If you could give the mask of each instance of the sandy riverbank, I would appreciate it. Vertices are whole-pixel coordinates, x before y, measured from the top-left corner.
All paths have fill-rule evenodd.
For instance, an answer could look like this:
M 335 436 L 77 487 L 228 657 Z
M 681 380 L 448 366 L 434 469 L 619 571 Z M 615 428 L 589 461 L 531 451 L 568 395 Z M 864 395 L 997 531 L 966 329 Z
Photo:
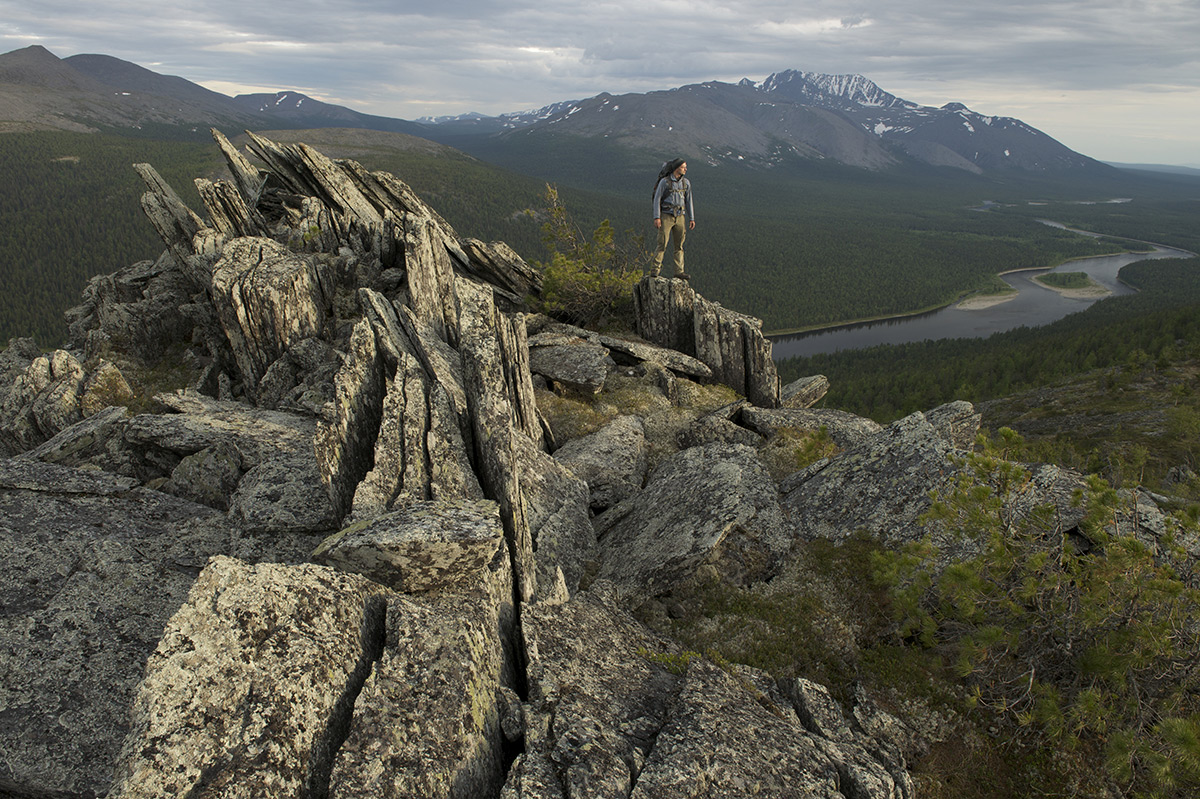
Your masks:
M 1019 292 L 1014 291 L 1002 294 L 969 297 L 957 303 L 955 307 L 962 310 L 981 310 L 995 306 L 1016 298 L 1019 294 Z

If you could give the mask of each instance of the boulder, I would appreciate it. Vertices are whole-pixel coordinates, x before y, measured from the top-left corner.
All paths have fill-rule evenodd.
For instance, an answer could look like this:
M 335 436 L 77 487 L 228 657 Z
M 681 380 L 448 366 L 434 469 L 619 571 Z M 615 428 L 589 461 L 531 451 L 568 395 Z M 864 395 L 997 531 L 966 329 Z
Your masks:
M 783 502 L 799 535 L 808 540 L 819 538 L 843 540 L 861 529 L 890 546 L 922 538 L 927 531 L 920 518 L 931 506 L 930 491 L 946 491 L 960 470 L 951 461 L 951 455 L 962 454 L 918 412 L 893 423 L 880 432 L 831 459 L 824 459 L 784 480 L 780 487 Z
M 222 504 L 214 495 L 235 479 L 235 469 L 243 470 L 227 505 L 247 531 L 324 533 L 336 527 L 340 517 L 324 485 L 312 443 L 318 425 L 311 418 L 281 411 L 264 410 L 238 402 L 215 400 L 191 391 L 157 395 L 156 399 L 178 413 L 137 415 L 125 427 L 125 440 L 136 446 L 164 451 L 173 465 L 168 490 L 186 493 L 195 489 L 194 499 L 208 496 L 217 508 Z M 206 463 L 207 484 L 180 488 L 181 482 L 195 478 L 188 473 Z M 174 473 L 185 458 L 209 449 L 214 459 L 192 458 L 177 479 Z
M 314 565 L 247 564 L 228 557 L 215 557 L 190 589 L 187 602 L 172 618 L 150 659 L 133 707 L 130 731 L 120 753 L 110 798 L 184 796 L 206 790 L 230 797 L 320 795 L 327 786 L 339 738 L 344 736 L 356 696 L 379 656 L 385 639 L 386 591 L 366 578 Z
M 129 412 L 125 407 L 113 406 L 102 410 L 61 431 L 49 440 L 22 454 L 21 457 L 68 466 L 94 466 L 109 472 L 131 476 L 136 473 L 133 465 L 134 457 L 123 435 L 129 419 Z
M 825 395 L 829 388 L 829 380 L 823 375 L 815 375 L 797 379 L 781 388 L 781 406 L 785 408 L 808 408 L 820 401 Z
M 735 676 L 698 657 L 689 663 L 679 692 L 632 791 L 629 799 L 681 799 L 695 797 L 761 795 L 768 796 L 799 796 L 826 799 L 845 799 L 848 794 L 843 792 L 836 764 L 802 727 L 794 713 L 782 712 L 778 705 Z
M 600 512 L 629 497 L 641 489 L 647 470 L 647 447 L 644 428 L 641 419 L 635 416 L 621 416 L 592 434 L 571 440 L 554 452 L 554 458 L 587 483 L 592 511 Z
M 599 587 L 579 594 L 564 604 L 536 603 L 526 607 L 521 618 L 527 656 L 529 693 L 525 716 L 525 746 L 508 775 L 503 796 L 512 799 L 541 799 L 590 795 L 628 797 L 664 723 L 671 700 L 677 690 L 678 678 L 650 659 L 677 656 L 674 645 L 650 632 L 623 609 L 612 592 Z
M 925 419 L 948 440 L 951 445 L 963 450 L 969 450 L 973 448 L 979 429 L 982 416 L 971 403 L 964 401 L 955 401 L 925 412 Z
M 782 512 L 774 483 L 752 449 L 741 445 L 711 444 L 682 451 L 659 465 L 650 476 L 643 491 L 594 519 L 598 538 L 599 578 L 611 580 L 623 593 L 649 597 L 663 592 L 675 583 L 691 577 L 701 565 L 711 565 L 723 579 L 739 585 L 768 578 L 791 548 L 792 540 Z
M 614 364 L 607 349 L 584 338 L 540 334 L 529 339 L 530 370 L 575 391 L 594 394 L 601 391 L 609 370 Z
M 881 426 L 872 420 L 843 411 L 831 409 L 807 409 L 791 408 L 767 409 L 748 406 L 741 410 L 738 417 L 744 426 L 766 437 L 772 436 L 779 430 L 785 428 L 816 432 L 824 428 L 837 446 L 843 449 L 852 448 L 871 438 L 882 430 Z
M 453 499 L 415 503 L 401 510 L 350 526 L 323 541 L 311 556 L 314 561 L 345 571 L 357 573 L 402 593 L 425 594 L 488 592 L 490 583 L 489 571 L 498 563 L 508 572 L 507 554 L 496 504 L 488 500 Z M 502 599 L 511 606 L 511 595 Z

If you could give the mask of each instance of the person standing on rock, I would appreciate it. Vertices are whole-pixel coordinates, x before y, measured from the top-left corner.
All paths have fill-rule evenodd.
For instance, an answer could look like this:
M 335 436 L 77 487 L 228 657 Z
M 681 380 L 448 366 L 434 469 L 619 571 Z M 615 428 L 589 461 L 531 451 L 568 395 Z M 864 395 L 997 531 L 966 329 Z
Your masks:
M 688 280 L 689 276 L 684 270 L 684 243 L 687 231 L 695 228 L 694 209 L 690 181 L 686 178 L 687 164 L 684 159 L 675 159 L 663 165 L 653 194 L 653 221 L 658 233 L 656 250 L 650 272 L 654 277 L 659 275 L 669 239 L 673 246 L 674 278 Z

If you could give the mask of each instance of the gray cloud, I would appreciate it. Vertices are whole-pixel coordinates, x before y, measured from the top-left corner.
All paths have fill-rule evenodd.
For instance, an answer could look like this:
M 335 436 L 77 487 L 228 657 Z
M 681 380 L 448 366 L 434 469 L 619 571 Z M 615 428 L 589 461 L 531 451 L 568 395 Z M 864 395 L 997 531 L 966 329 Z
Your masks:
M 647 91 L 707 80 L 759 79 L 784 68 L 866 75 L 891 92 L 918 91 L 920 101 L 941 103 L 968 98 L 938 93 L 968 86 L 974 102 L 1022 96 L 1021 106 L 1051 110 L 1056 97 L 1095 97 L 1097 92 L 1142 92 L 1148 98 L 1144 114 L 1177 100 L 1200 110 L 1200 18 L 1194 0 L 1012 0 L 1002 3 L 967 0 L 860 1 L 628 0 L 552 3 L 451 0 L 394 3 L 381 0 L 292 0 L 286 10 L 233 0 L 213 0 L 180 8 L 146 0 L 94 0 L 83 14 L 76 2 L 0 0 L 0 52 L 39 43 L 62 57 L 78 53 L 104 53 L 227 91 L 292 88 L 366 112 L 411 118 L 428 113 L 505 112 L 606 92 Z M 1020 116 L 1017 108 L 985 107 L 982 112 Z

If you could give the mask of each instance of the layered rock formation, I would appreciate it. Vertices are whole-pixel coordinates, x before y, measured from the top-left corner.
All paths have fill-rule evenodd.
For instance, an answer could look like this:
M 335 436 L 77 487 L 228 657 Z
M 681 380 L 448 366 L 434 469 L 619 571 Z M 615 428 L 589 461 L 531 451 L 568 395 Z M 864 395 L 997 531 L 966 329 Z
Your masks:
M 146 164 L 144 209 L 167 246 L 163 257 L 93 280 L 69 317 L 71 344 L 47 356 L 20 340 L 0 354 L 0 536 L 7 552 L 0 573 L 0 794 L 13 797 L 86 796 L 519 797 L 777 795 L 912 797 L 903 724 L 860 695 L 844 710 L 822 686 L 692 657 L 636 620 L 631 611 L 700 573 L 741 587 L 769 580 L 785 566 L 797 541 L 869 531 L 885 542 L 914 538 L 930 493 L 957 473 L 951 455 L 968 449 L 979 418 L 966 403 L 917 414 L 888 427 L 812 406 L 828 387 L 820 376 L 781 389 L 757 321 L 707 302 L 681 282 L 648 278 L 638 287 L 638 336 L 609 337 L 528 314 L 524 298 L 538 293 L 540 276 L 504 245 L 463 238 L 395 176 L 250 135 L 251 160 L 214 131 L 233 180 L 199 183 L 206 216 L 197 214 Z M 777 483 L 760 463 L 757 448 L 784 429 L 827 430 L 841 452 Z M 556 435 L 541 406 L 559 395 L 615 397 L 638 396 L 584 435 Z M 138 397 L 146 369 L 166 363 L 191 376 L 187 388 Z M 707 414 L 690 409 L 686 400 L 720 383 L 744 397 Z M 1075 476 L 1055 473 L 1039 484 L 1050 498 L 1069 495 Z

